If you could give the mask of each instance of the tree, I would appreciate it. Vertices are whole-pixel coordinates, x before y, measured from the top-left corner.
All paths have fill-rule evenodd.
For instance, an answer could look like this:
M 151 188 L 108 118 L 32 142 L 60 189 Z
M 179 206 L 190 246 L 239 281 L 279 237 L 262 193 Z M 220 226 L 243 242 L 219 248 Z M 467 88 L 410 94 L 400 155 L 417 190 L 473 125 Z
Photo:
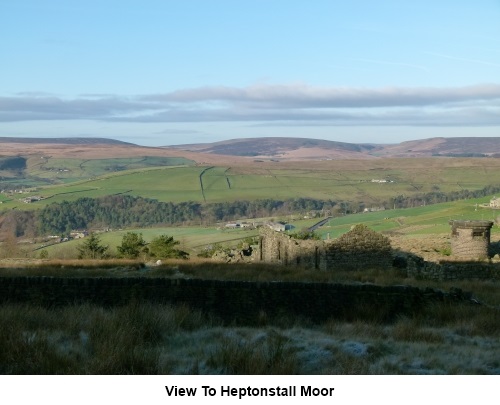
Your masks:
M 101 259 L 106 257 L 107 255 L 108 246 L 102 245 L 100 238 L 95 234 L 91 233 L 89 237 L 77 248 L 79 253 L 78 259 Z
M 121 245 L 117 247 L 118 252 L 121 257 L 130 258 L 130 259 L 137 258 L 140 254 L 146 250 L 146 243 L 142 236 L 142 233 L 128 232 L 122 238 Z
M 311 231 L 307 228 L 303 228 L 303 229 L 299 231 L 294 233 L 290 233 L 290 236 L 295 239 L 304 240 L 319 240 L 322 238 L 313 231 Z
M 150 255 L 156 258 L 182 258 L 187 259 L 189 255 L 188 253 L 181 250 L 175 248 L 176 245 L 180 244 L 180 242 L 173 239 L 173 237 L 166 235 L 160 235 L 152 240 L 149 245 L 149 251 Z

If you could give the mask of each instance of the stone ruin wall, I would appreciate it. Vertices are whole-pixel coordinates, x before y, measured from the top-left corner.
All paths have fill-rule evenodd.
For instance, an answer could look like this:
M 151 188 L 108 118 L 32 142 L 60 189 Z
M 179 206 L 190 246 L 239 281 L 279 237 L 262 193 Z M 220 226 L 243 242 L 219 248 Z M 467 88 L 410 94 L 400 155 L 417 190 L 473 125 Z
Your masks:
M 294 265 L 317 269 L 324 267 L 324 248 L 321 241 L 305 240 L 297 240 L 286 234 L 280 233 L 264 227 L 260 234 L 259 245 L 257 255 L 258 261 L 283 265 Z
M 476 221 L 454 220 L 449 222 L 452 227 L 451 244 L 452 255 L 455 257 L 466 260 L 471 260 L 484 259 L 489 257 L 490 236 L 490 232 L 493 222 L 489 221 Z
M 325 245 L 326 255 L 326 261 L 329 265 L 329 268 L 354 269 L 374 267 L 374 268 L 387 267 L 392 267 L 393 260 L 391 244 L 388 238 L 381 234 L 370 229 L 363 225 L 356 225 L 348 232 L 337 239 L 330 241 L 326 241 Z
M 393 252 L 388 238 L 362 225 L 357 225 L 338 239 L 322 241 L 312 240 L 297 240 L 288 235 L 268 229 L 262 229 L 260 236 L 259 248 L 256 253 L 255 261 L 285 265 L 296 265 L 325 271 L 365 269 L 370 268 L 392 268 L 394 261 Z M 437 263 L 425 261 L 422 257 L 411 255 L 405 260 L 404 268 L 408 277 L 423 279 L 430 279 L 439 281 L 465 279 L 500 279 L 500 263 L 489 263 L 476 260 L 488 252 L 489 240 L 489 221 L 484 221 L 487 228 L 481 237 L 473 236 L 472 232 L 462 232 L 461 236 L 454 243 L 452 238 L 453 255 L 456 260 Z M 476 229 L 476 235 L 480 232 Z
M 449 261 L 442 261 L 438 263 L 426 261 L 419 257 L 412 257 L 408 259 L 407 272 L 407 276 L 413 278 L 440 281 L 445 281 L 471 279 L 483 280 L 500 279 L 500 263 L 491 263 L 476 261 L 469 262 Z
M 362 225 L 358 225 L 337 239 L 324 241 L 308 240 L 297 240 L 288 235 L 268 229 L 263 229 L 260 234 L 259 247 L 256 260 L 268 263 L 274 263 L 284 265 L 293 265 L 322 270 L 347 269 L 356 269 L 369 267 L 388 267 L 392 266 L 391 244 L 388 238 Z

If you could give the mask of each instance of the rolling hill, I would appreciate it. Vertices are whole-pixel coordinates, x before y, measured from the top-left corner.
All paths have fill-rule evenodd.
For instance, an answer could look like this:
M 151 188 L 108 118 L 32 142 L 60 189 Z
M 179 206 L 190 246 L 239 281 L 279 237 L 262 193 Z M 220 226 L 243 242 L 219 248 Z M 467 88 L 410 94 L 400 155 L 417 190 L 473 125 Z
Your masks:
M 73 138 L 34 138 L 4 137 L 0 137 L 0 144 L 6 144 L 10 143 L 19 144 L 55 144 L 78 145 L 128 145 L 135 146 L 134 144 L 113 139 L 105 138 L 85 138 L 81 137 Z
M 386 145 L 376 151 L 377 156 L 398 157 L 422 157 L 435 156 L 458 157 L 500 157 L 500 137 L 456 137 L 452 138 L 433 138 L 421 140 L 408 141 L 393 145 Z
M 246 165 L 261 160 L 297 161 L 312 160 L 365 159 L 389 158 L 460 157 L 500 157 L 500 137 L 462 137 L 444 138 L 440 137 L 407 141 L 395 144 L 351 143 L 305 138 L 275 137 L 234 139 L 211 143 L 174 145 L 161 147 L 147 147 L 107 138 L 24 138 L 0 137 L 0 156 L 16 156 L 39 155 L 55 157 L 90 159 L 119 158 L 143 156 L 182 157 L 200 164 Z
M 213 154 L 285 160 L 297 160 L 357 159 L 363 159 L 381 157 L 429 157 L 433 156 L 456 157 L 500 157 L 500 137 L 474 137 L 432 138 L 420 140 L 405 141 L 398 144 L 375 144 L 365 143 L 357 144 L 305 138 L 258 138 L 236 139 L 212 143 L 169 146 L 173 148 L 193 152 L 208 154 Z
M 301 159 L 308 159 L 369 158 L 371 152 L 377 149 L 377 146 L 370 144 L 357 144 L 305 138 L 290 138 L 269 137 L 265 138 L 256 138 L 236 139 L 212 143 L 202 144 L 183 145 L 171 146 L 173 148 L 202 153 L 260 158 Z

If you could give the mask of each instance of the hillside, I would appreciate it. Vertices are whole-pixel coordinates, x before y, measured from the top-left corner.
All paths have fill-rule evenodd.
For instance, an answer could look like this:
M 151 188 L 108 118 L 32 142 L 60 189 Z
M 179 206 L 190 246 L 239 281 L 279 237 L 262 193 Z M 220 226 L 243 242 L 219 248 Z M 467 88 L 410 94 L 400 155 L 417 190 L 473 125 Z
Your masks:
M 270 137 L 272 138 L 258 138 L 234 139 L 220 142 L 200 144 L 174 145 L 169 147 L 186 151 L 213 154 L 237 156 L 244 156 L 263 159 L 298 160 L 359 159 L 366 159 L 380 157 L 430 157 L 434 156 L 455 157 L 500 157 L 500 137 L 471 137 L 435 138 L 407 141 L 396 144 L 347 143 L 323 140 L 302 138 Z
M 184 151 L 172 148 L 148 147 L 106 138 L 26 138 L 0 137 L 0 157 L 20 156 L 33 159 L 43 157 L 53 159 L 82 159 L 86 160 L 147 157 L 162 157 L 181 158 L 204 164 L 215 164 L 222 160 L 218 155 Z M 223 159 L 232 165 L 244 163 L 248 160 L 240 157 L 227 157 Z
M 0 137 L 0 144 L 54 144 L 77 145 L 127 145 L 136 146 L 134 144 L 117 140 L 106 138 L 84 138 L 80 137 L 76 138 L 30 138 L 8 137 Z
M 183 145 L 171 146 L 172 148 L 203 153 L 261 158 L 301 159 L 368 158 L 371 152 L 378 148 L 371 144 L 357 144 L 305 138 L 268 137 L 266 138 L 256 138 L 236 139 L 212 143 L 202 144 Z
M 184 158 L 200 164 L 215 165 L 247 166 L 263 160 L 298 161 L 364 159 L 391 158 L 395 157 L 399 158 L 452 157 L 500 157 L 500 137 L 464 137 L 444 138 L 440 137 L 408 141 L 395 144 L 350 143 L 306 138 L 275 137 L 234 139 L 211 143 L 174 145 L 162 147 L 148 147 L 106 138 L 24 138 L 0 137 L 0 156 L 49 156 L 53 158 L 67 158 L 96 159 L 147 156 Z
M 460 157 L 500 157 L 500 137 L 457 137 L 453 138 L 433 138 L 421 140 L 408 141 L 393 145 L 385 145 L 376 152 L 377 156 L 398 157 L 418 157 L 437 156 Z

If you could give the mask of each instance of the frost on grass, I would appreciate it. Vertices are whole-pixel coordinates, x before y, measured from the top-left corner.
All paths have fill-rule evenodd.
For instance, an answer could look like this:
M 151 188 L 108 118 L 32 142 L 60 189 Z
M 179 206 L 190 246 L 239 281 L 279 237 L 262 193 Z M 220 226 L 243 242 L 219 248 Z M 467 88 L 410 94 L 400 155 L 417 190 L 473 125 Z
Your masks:
M 22 306 L 3 305 L 0 312 L 0 374 L 115 374 L 130 373 L 153 374 L 426 374 L 500 374 L 500 338 L 488 328 L 480 329 L 472 325 L 466 334 L 460 325 L 422 325 L 415 320 L 403 319 L 393 324 L 334 322 L 316 326 L 264 327 L 231 327 L 223 326 L 185 307 L 173 308 L 166 306 L 133 306 L 122 308 L 106 309 L 89 306 L 77 306 L 56 311 Z

